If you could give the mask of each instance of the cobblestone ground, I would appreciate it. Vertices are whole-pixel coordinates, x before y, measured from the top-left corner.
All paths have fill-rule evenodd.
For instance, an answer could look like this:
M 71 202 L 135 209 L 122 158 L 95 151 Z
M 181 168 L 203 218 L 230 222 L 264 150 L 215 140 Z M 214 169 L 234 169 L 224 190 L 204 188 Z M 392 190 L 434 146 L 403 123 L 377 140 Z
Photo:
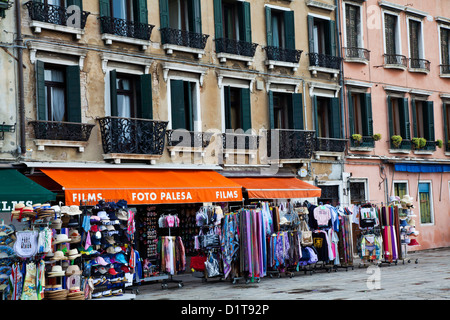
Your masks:
M 408 254 L 408 260 L 401 260 L 394 264 L 382 264 L 381 267 L 361 265 L 359 260 L 355 260 L 353 270 L 341 268 L 330 272 L 319 270 L 313 273 L 296 272 L 292 278 L 283 274 L 279 277 L 264 277 L 259 282 L 247 283 L 243 280 L 234 284 L 228 280 L 212 280 L 204 281 L 189 274 L 174 276 L 174 279 L 182 280 L 184 285 L 180 288 L 177 283 L 169 283 L 167 288 L 162 288 L 161 283 L 149 283 L 134 287 L 135 300 L 191 300 L 195 301 L 206 300 L 292 300 L 300 299 L 317 300 L 440 300 L 450 299 L 450 248 L 413 252 Z

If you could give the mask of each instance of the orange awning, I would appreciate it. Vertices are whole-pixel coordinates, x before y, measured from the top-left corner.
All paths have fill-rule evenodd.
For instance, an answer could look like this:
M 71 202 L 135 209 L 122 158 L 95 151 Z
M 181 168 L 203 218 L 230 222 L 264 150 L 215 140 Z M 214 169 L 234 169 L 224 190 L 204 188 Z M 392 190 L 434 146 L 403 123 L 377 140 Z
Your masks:
M 249 199 L 280 199 L 303 198 L 321 197 L 321 189 L 299 179 L 291 177 L 230 177 L 228 178 L 241 185 L 247 190 Z
M 102 199 L 107 200 L 126 200 L 128 204 L 136 205 L 143 204 L 162 204 L 216 202 L 242 201 L 242 186 L 213 171 L 203 170 L 165 170 L 156 169 L 148 170 L 126 169 L 52 169 L 41 169 L 42 172 L 64 187 L 65 195 L 65 205 L 80 205 L 80 201 L 86 200 L 95 202 Z

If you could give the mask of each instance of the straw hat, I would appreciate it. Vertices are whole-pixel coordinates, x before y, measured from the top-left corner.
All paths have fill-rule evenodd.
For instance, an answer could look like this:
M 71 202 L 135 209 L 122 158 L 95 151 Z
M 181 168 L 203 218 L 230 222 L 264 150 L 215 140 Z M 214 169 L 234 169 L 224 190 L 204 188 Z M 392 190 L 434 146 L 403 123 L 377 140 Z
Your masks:
M 55 244 L 66 243 L 70 242 L 70 241 L 67 235 L 65 234 L 57 234 L 54 242 L 52 243 Z
M 81 236 L 78 232 L 78 231 L 74 229 L 69 232 L 69 236 L 71 240 L 70 239 L 70 243 L 79 243 L 81 240 Z
M 50 223 L 50 228 L 53 229 L 57 229 L 57 230 L 61 229 L 62 225 L 62 220 L 58 218 L 54 220 L 53 220 L 51 224 Z
M 77 259 L 76 258 L 81 256 L 81 254 L 79 253 L 77 249 L 71 249 L 68 253 L 67 257 L 71 260 Z
M 85 300 L 84 293 L 84 291 L 82 291 L 81 292 L 80 287 L 75 287 L 75 286 L 69 289 L 69 293 L 67 295 L 67 300 Z
M 53 266 L 50 272 L 48 272 L 48 277 L 52 277 L 63 276 L 65 275 L 65 273 L 62 269 L 62 266 L 58 265 L 54 265 L 56 266 Z
M 404 207 L 409 208 L 413 206 L 413 198 L 409 195 L 404 195 L 402 199 L 401 198 L 401 203 L 402 207 Z
M 53 256 L 49 259 L 52 260 L 56 261 L 63 260 L 67 259 L 67 257 L 65 256 L 63 251 L 59 250 L 55 252 L 54 252 Z
M 61 210 L 61 214 L 68 214 L 70 210 L 69 206 L 62 206 L 60 212 Z
M 79 215 L 83 212 L 79 209 L 79 206 L 73 205 L 72 204 L 69 208 L 68 212 L 66 213 L 69 215 Z
M 66 270 L 65 274 L 66 276 L 77 275 L 81 275 L 82 273 L 82 272 L 79 267 L 79 266 L 75 264 L 76 265 L 70 265 Z

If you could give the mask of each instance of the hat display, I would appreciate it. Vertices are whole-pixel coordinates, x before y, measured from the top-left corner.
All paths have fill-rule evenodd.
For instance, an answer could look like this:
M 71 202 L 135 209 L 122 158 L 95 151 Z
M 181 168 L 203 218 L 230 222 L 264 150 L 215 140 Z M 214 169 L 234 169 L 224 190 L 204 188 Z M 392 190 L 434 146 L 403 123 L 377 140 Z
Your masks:
M 98 218 L 99 216 L 101 220 L 109 220 L 109 217 L 107 213 L 105 212 L 107 211 L 99 211 L 97 214 Z
M 71 211 L 70 210 L 69 206 L 62 206 L 60 211 L 62 215 L 63 214 L 67 214 Z
M 74 229 L 70 231 L 69 234 L 70 239 L 70 243 L 79 243 L 81 240 L 81 236 L 78 232 L 78 231 Z
M 54 240 L 53 244 L 57 244 L 70 242 L 70 240 L 67 235 L 68 234 L 57 234 Z
M 409 244 L 407 245 L 412 246 L 418 246 L 420 245 L 416 239 L 411 239 Z
M 126 210 L 121 209 L 121 210 L 118 211 L 117 215 L 117 219 L 122 220 L 128 220 L 128 214 Z
M 64 252 L 60 250 L 59 250 L 55 252 L 54 252 L 52 257 L 49 259 L 52 260 L 56 261 L 63 260 L 67 259 L 67 258 L 64 254 Z
M 66 276 L 77 275 L 81 275 L 82 273 L 78 265 L 74 264 L 75 265 L 70 265 L 66 270 L 65 274 Z
M 401 204 L 403 208 L 412 208 L 413 206 L 413 198 L 409 195 L 404 195 L 402 199 L 401 200 Z
M 65 274 L 66 273 L 62 270 L 62 266 L 58 265 L 54 265 L 51 270 L 52 271 L 48 272 L 48 276 L 51 277 L 64 276 Z
M 76 258 L 81 256 L 81 255 L 76 248 L 74 249 L 69 250 L 67 257 L 71 260 L 77 259 Z
M 79 206 L 73 205 L 71 205 L 68 210 L 67 214 L 70 215 L 79 215 L 83 212 L 79 209 Z

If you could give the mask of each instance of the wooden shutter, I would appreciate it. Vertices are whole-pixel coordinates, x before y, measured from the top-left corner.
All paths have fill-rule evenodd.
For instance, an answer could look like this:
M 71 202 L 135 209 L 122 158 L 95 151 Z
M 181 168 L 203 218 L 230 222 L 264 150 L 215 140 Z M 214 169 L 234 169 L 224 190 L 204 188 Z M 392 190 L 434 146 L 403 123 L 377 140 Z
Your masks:
M 319 129 L 318 114 L 317 97 L 315 96 L 313 96 L 312 99 L 313 114 L 314 120 L 314 129 L 316 132 L 316 137 L 319 137 Z
M 80 70 L 78 65 L 73 66 L 67 66 L 65 74 L 66 74 L 66 84 L 67 106 L 67 122 L 81 122 L 81 102 L 80 79 Z
M 99 0 L 100 17 L 101 16 L 109 17 L 111 14 L 110 1 L 108 0 Z
M 418 121 L 417 116 L 417 112 L 416 103 L 415 99 L 412 99 L 411 102 L 412 121 L 412 123 L 413 131 L 412 129 L 413 137 L 418 137 L 417 122 Z
M 201 34 L 202 33 L 202 29 L 201 8 L 201 4 L 200 0 L 188 0 L 189 5 L 188 9 L 190 12 L 189 22 L 190 30 L 191 31 L 195 33 Z
M 346 46 L 349 48 L 355 48 L 359 47 L 358 40 L 358 33 L 360 21 L 360 18 L 359 7 L 347 4 L 346 3 L 345 9 L 346 7 L 346 39 L 347 41 Z
M 116 70 L 111 70 L 110 73 L 110 100 L 111 112 L 111 116 L 118 116 L 118 110 L 117 91 L 117 74 Z
M 335 21 L 331 20 L 329 22 L 328 20 L 328 25 L 327 36 L 328 44 L 326 44 L 327 51 L 326 49 L 327 54 L 331 55 L 332 56 L 336 56 L 337 52 L 336 51 L 337 48 L 336 43 L 336 25 Z
M 184 82 L 185 88 L 186 97 L 185 106 L 187 102 L 187 104 L 186 113 L 187 111 L 186 118 L 186 128 L 189 132 L 194 130 L 194 119 L 193 108 L 192 91 L 194 84 L 190 82 Z
M 284 19 L 285 39 L 285 48 L 294 50 L 295 48 L 295 31 L 294 12 L 292 11 L 285 11 L 284 14 Z
M 392 98 L 389 96 L 387 96 L 387 102 L 388 116 L 389 134 L 390 137 L 395 134 L 394 130 L 393 115 Z
M 70 7 L 72 5 L 78 6 L 80 9 L 80 11 L 83 11 L 83 1 L 81 0 L 68 0 L 66 1 L 67 3 L 67 7 Z
M 434 117 L 434 105 L 433 101 L 425 101 L 423 104 L 425 108 L 424 113 L 424 126 L 425 138 L 429 141 L 435 141 Z
M 385 14 L 385 38 L 386 54 L 396 54 L 396 50 L 395 31 L 396 27 L 397 17 L 389 14 Z
M 152 98 L 152 79 L 151 74 L 144 74 L 139 77 L 137 88 L 138 102 L 139 100 L 138 107 L 138 117 L 145 119 L 153 119 Z
M 241 93 L 240 95 L 241 101 L 241 113 L 242 129 L 245 131 L 252 128 L 251 119 L 251 110 L 250 93 L 250 89 L 244 88 L 240 89 Z
M 307 21 L 308 32 L 309 46 L 309 52 L 312 53 L 314 52 L 314 17 L 309 15 L 308 14 Z
M 273 38 L 272 21 L 271 8 L 269 7 L 265 7 L 265 12 L 266 30 L 267 42 L 267 46 L 272 46 L 273 44 Z
M 302 94 L 300 93 L 293 93 L 292 96 L 292 103 L 291 103 L 293 118 L 293 126 L 292 128 L 296 130 L 303 130 L 303 105 Z
M 364 93 L 362 94 L 361 95 L 361 99 L 363 107 L 363 135 L 368 136 L 373 136 L 373 120 L 372 109 L 371 94 L 369 93 Z
M 412 20 L 409 20 L 410 51 L 410 58 L 413 59 L 418 59 L 420 58 L 419 51 L 419 33 L 420 23 L 416 21 Z M 417 65 L 417 61 L 415 61 L 413 67 Z
M 330 121 L 330 137 L 333 138 L 340 138 L 341 127 L 340 120 L 339 98 L 332 98 L 331 97 L 329 106 L 330 106 L 329 114 L 328 114 Z
M 349 133 L 351 137 L 355 132 L 354 110 L 354 108 L 352 96 L 352 92 L 350 91 L 348 91 L 348 108 L 349 126 Z
M 219 39 L 223 38 L 223 24 L 222 5 L 222 0 L 214 0 L 213 6 L 214 8 L 214 15 L 215 35 L 215 39 Z
M 169 7 L 168 0 L 159 0 L 160 20 L 160 29 L 167 28 L 169 27 Z
M 36 64 L 36 85 L 37 107 L 37 119 L 40 120 L 48 120 L 47 115 L 47 108 L 45 95 L 46 91 L 45 84 L 45 71 L 44 62 L 37 60 L 35 64 Z
M 444 133 L 443 137 L 445 138 L 443 140 L 444 150 L 448 152 L 447 147 L 446 147 L 450 138 L 449 134 L 448 133 L 448 126 L 449 124 L 447 120 L 448 114 L 449 111 L 446 103 L 443 103 L 443 119 Z
M 401 114 L 400 119 L 401 135 L 403 139 L 410 140 L 411 138 L 410 118 L 409 117 L 409 106 L 407 97 L 402 99 L 399 99 L 399 103 Z
M 269 119 L 270 129 L 274 129 L 275 128 L 274 117 L 274 102 L 273 91 L 269 91 L 268 94 L 268 101 Z
M 449 41 L 450 37 L 449 36 L 450 32 L 449 29 L 443 28 L 441 28 L 441 52 L 442 58 L 441 56 L 442 64 L 445 65 L 449 65 L 450 63 L 450 57 L 449 48 L 450 44 Z
M 251 16 L 251 7 L 250 3 L 246 1 L 243 1 L 238 3 L 239 7 L 239 12 L 240 36 L 240 40 L 247 42 L 252 42 Z
M 182 80 L 170 80 L 171 90 L 171 113 L 172 129 L 186 129 L 186 120 L 185 99 L 184 84 Z
M 148 15 L 147 0 L 136 0 L 135 3 L 136 5 L 134 6 L 135 10 L 134 18 L 140 23 L 144 24 L 148 24 Z
M 225 129 L 232 129 L 231 116 L 231 90 L 230 86 L 224 86 L 224 101 L 225 121 Z

